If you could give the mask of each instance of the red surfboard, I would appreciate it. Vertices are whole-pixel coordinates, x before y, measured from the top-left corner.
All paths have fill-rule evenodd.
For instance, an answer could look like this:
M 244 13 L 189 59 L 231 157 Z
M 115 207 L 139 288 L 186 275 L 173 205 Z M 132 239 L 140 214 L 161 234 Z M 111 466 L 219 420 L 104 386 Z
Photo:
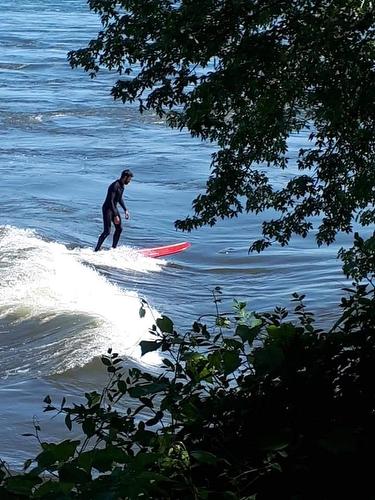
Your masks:
M 187 242 L 178 243 L 164 246 L 160 247 L 140 249 L 136 250 L 144 256 L 149 257 L 160 257 L 178 253 L 185 250 L 191 246 L 191 243 Z

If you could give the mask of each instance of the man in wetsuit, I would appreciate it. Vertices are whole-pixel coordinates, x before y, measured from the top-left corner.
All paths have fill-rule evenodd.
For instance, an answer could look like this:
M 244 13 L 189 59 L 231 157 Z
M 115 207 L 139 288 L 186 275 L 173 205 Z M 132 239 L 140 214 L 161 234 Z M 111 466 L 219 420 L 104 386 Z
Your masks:
M 95 250 L 95 252 L 99 251 L 106 237 L 110 234 L 111 222 L 113 222 L 115 226 L 115 230 L 113 238 L 112 248 L 116 248 L 122 231 L 121 218 L 117 206 L 118 203 L 123 209 L 125 213 L 125 218 L 129 219 L 129 213 L 123 201 L 123 196 L 124 186 L 129 184 L 133 176 L 132 170 L 126 169 L 121 173 L 121 177 L 109 186 L 106 198 L 102 207 L 104 229 L 98 240 Z

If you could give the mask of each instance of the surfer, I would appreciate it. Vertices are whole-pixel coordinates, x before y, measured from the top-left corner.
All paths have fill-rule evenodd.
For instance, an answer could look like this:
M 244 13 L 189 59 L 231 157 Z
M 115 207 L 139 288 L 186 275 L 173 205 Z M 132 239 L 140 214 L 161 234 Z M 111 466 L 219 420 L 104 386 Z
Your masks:
M 95 252 L 99 251 L 104 241 L 110 233 L 111 223 L 112 221 L 115 226 L 115 230 L 113 238 L 112 248 L 116 248 L 122 231 L 121 218 L 117 206 L 118 203 L 123 209 L 125 213 L 125 218 L 129 220 L 129 213 L 123 201 L 123 196 L 124 186 L 129 184 L 133 176 L 132 170 L 126 169 L 121 173 L 121 177 L 109 186 L 106 198 L 102 207 L 104 229 L 99 238 L 95 248 Z

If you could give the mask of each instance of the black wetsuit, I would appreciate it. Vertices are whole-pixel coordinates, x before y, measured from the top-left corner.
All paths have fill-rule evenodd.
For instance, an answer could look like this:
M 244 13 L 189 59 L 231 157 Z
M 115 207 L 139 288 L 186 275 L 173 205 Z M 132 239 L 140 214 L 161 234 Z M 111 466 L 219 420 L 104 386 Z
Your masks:
M 122 198 L 124 189 L 124 185 L 118 179 L 109 186 L 106 198 L 102 207 L 103 219 L 103 224 L 104 228 L 102 233 L 99 237 L 95 250 L 96 251 L 100 250 L 101 246 L 106 238 L 110 233 L 111 223 L 117 215 L 120 219 L 119 224 L 115 224 L 115 234 L 114 232 L 112 247 L 116 248 L 122 231 L 121 218 L 117 206 L 119 203 L 126 213 L 126 207 Z

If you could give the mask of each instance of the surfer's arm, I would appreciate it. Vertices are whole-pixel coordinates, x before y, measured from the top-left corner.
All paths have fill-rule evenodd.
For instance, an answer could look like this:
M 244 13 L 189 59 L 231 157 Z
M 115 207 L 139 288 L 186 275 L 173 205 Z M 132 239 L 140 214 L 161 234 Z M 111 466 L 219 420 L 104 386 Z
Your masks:
M 129 217 L 129 213 L 125 205 L 123 198 L 121 197 L 119 201 L 119 203 L 123 209 L 125 214 L 125 218 L 128 219 Z
M 127 210 L 127 209 L 124 203 L 124 201 L 122 197 L 119 199 L 119 203 L 120 205 L 123 209 L 126 214 Z
M 116 188 L 114 187 L 112 187 L 110 194 L 110 201 L 111 209 L 115 217 L 119 217 L 119 213 L 116 206 L 115 202 L 116 194 Z

